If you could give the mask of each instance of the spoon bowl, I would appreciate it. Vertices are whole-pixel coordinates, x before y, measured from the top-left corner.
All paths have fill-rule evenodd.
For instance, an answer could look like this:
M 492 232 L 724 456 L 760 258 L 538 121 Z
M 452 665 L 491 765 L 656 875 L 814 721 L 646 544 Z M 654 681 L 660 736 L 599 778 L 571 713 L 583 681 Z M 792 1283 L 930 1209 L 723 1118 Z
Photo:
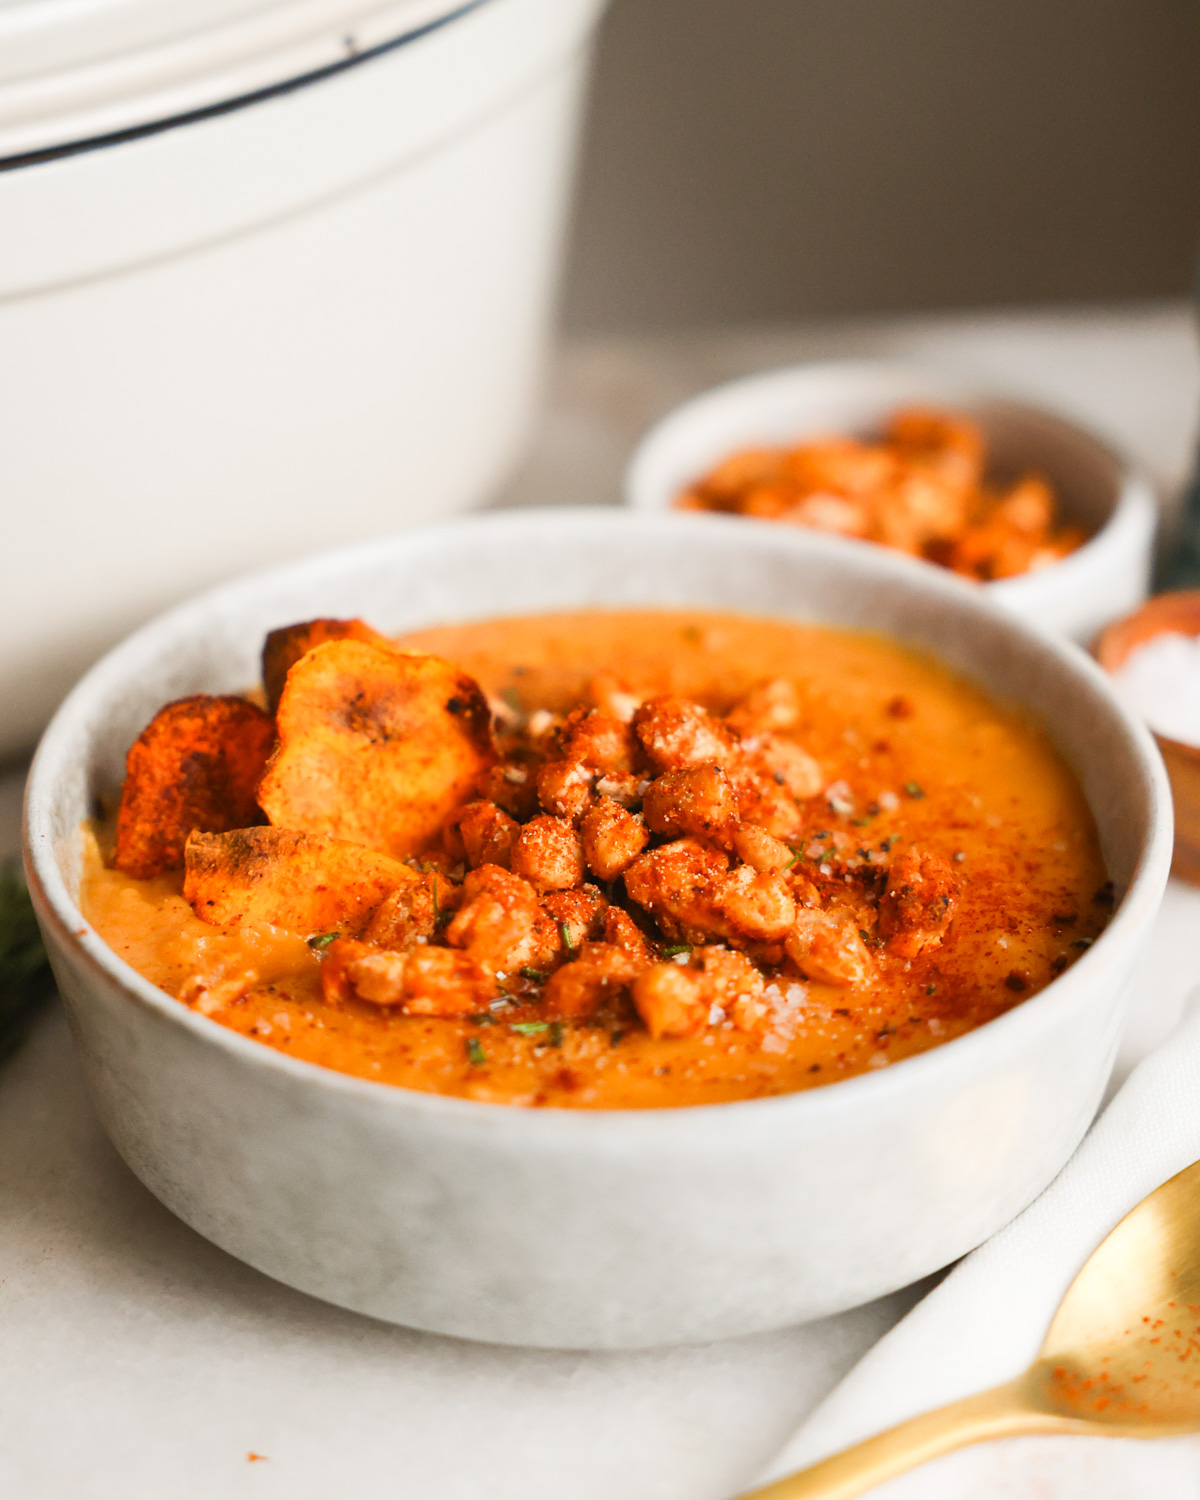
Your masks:
M 793 1475 L 742 1495 L 741 1500 L 846 1500 L 898 1474 L 956 1448 L 994 1438 L 1042 1433 L 1146 1437 L 1173 1436 L 1200 1430 L 1200 1162 L 1196 1162 L 1163 1184 L 1133 1209 L 1089 1257 L 1064 1296 L 1033 1366 L 1017 1379 L 905 1422 Z

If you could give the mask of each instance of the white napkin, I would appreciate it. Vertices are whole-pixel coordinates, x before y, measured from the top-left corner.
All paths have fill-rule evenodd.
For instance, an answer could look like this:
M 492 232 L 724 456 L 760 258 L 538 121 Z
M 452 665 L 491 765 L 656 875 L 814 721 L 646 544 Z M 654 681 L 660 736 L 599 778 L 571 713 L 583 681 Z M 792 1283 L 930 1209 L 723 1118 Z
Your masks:
M 759 1482 L 774 1479 L 911 1417 L 1015 1377 L 1033 1361 L 1063 1294 L 1092 1250 L 1141 1198 L 1200 1157 L 1200 995 L 1197 991 L 1173 1035 L 1135 1069 L 1060 1175 L 1023 1214 L 964 1260 L 870 1351 L 805 1421 Z M 1088 1447 L 1108 1472 L 1105 1495 L 1162 1495 L 1181 1500 L 1200 1495 L 1200 1445 L 1193 1439 L 1154 1444 L 1101 1440 L 1032 1438 L 989 1444 L 952 1456 L 878 1489 L 879 1500 L 899 1500 L 900 1495 L 962 1497 L 1030 1494 L 1020 1483 L 1013 1452 L 1038 1443 Z M 1079 1467 L 1063 1470 L 1063 1487 L 1037 1487 L 1037 1496 L 1096 1496 L 1096 1472 L 1086 1482 Z M 1138 1479 L 1113 1485 L 1115 1448 L 1137 1448 Z M 1149 1447 L 1161 1449 L 1149 1462 L 1170 1467 L 1156 1484 L 1146 1467 Z M 999 1467 L 1009 1474 L 1003 1483 L 981 1482 L 983 1474 L 995 1482 Z

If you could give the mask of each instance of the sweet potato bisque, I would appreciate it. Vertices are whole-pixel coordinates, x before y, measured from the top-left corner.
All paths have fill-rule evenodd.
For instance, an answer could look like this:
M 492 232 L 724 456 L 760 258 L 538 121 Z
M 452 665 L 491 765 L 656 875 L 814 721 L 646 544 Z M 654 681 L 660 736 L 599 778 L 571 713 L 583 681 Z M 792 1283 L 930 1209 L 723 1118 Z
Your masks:
M 546 616 L 437 628 L 391 642 L 360 621 L 306 621 L 267 638 L 261 696 L 193 697 L 163 708 L 132 748 L 116 820 L 88 831 L 82 903 L 89 922 L 145 978 L 212 1020 L 295 1057 L 391 1085 L 522 1106 L 617 1108 L 704 1104 L 791 1092 L 887 1066 L 981 1025 L 1034 994 L 1076 959 L 1105 925 L 1113 900 L 1088 807 L 1073 776 L 1038 728 L 928 658 L 872 634 L 700 612 L 639 611 Z

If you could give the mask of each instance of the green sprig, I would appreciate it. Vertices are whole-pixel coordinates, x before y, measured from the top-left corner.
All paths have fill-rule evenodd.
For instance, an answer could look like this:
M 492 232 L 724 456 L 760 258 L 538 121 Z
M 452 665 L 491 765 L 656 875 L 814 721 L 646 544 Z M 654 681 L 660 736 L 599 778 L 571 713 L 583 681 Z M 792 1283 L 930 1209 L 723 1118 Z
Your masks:
M 28 1021 L 35 1009 L 54 992 L 54 981 L 26 887 L 15 864 L 0 866 L 0 1060 L 15 1051 L 24 1038 Z

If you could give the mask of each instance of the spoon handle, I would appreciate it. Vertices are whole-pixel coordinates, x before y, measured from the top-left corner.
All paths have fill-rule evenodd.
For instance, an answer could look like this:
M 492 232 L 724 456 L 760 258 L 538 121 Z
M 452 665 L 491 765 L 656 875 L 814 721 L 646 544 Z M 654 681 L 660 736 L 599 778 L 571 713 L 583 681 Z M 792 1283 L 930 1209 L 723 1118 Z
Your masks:
M 1063 1418 L 1036 1409 L 1029 1400 L 1028 1376 L 1009 1382 L 916 1417 L 796 1473 L 741 1495 L 737 1500 L 849 1500 L 873 1486 L 954 1449 L 987 1439 L 1064 1430 Z

